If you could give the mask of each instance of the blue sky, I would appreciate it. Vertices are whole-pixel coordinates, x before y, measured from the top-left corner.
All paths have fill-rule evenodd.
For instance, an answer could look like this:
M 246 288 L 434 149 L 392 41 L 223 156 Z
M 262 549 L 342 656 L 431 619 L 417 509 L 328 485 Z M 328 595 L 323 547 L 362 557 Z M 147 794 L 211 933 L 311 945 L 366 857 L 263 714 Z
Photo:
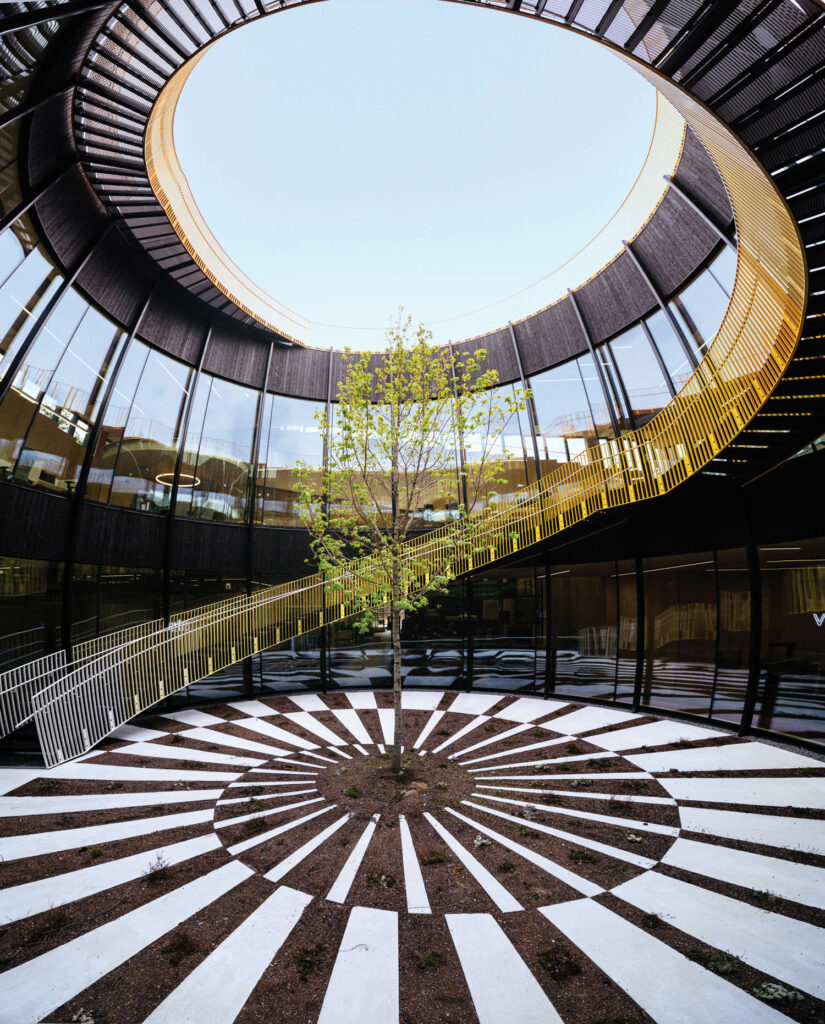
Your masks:
M 520 18 L 436 0 L 330 0 L 277 14 L 229 34 L 201 61 L 184 89 L 174 127 L 179 156 L 198 204 L 220 243 L 244 271 L 277 299 L 311 319 L 310 345 L 380 347 L 383 326 L 399 306 L 426 323 L 454 317 L 505 298 L 551 271 L 590 238 L 619 206 L 644 161 L 654 123 L 656 95 L 650 86 L 614 56 L 588 40 Z M 476 335 L 547 304 L 539 286 L 513 300 L 433 328 L 437 341 Z M 321 324 L 378 328 L 371 331 L 346 331 Z

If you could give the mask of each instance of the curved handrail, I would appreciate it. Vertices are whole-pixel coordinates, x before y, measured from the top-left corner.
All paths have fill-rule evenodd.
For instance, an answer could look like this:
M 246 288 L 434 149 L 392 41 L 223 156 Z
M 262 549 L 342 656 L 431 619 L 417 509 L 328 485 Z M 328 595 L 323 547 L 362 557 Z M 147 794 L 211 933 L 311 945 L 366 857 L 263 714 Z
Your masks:
M 474 530 L 467 532 L 466 521 L 447 525 L 407 542 L 407 549 L 437 568 L 448 552 L 455 574 L 470 572 L 549 538 L 598 512 L 666 494 L 708 463 L 746 427 L 778 385 L 794 353 L 802 328 L 808 289 L 804 252 L 795 221 L 768 175 L 741 142 L 706 107 L 632 57 L 623 56 L 660 89 L 687 120 L 714 159 L 730 195 L 738 230 L 738 265 L 730 303 L 718 333 L 699 366 L 671 402 L 645 425 L 586 452 L 525 488 L 514 500 L 473 519 Z M 361 611 L 363 595 L 353 574 L 329 582 L 315 574 L 178 615 L 168 629 L 120 647 L 34 695 L 35 718 L 48 765 L 84 752 L 116 726 L 168 694 L 262 649 Z M 386 602 L 386 587 L 378 580 L 367 597 L 376 607 Z

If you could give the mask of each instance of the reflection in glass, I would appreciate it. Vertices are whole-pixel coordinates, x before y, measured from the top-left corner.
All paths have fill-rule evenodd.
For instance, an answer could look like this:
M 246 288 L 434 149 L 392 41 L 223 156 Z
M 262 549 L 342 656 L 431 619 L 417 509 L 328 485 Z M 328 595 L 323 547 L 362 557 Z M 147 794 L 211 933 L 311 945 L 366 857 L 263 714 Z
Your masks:
M 204 374 L 200 379 L 194 412 L 205 399 L 203 426 L 198 441 L 197 458 L 191 471 L 182 469 L 179 501 L 185 503 L 185 493 L 191 494 L 188 512 L 189 516 L 218 521 L 244 521 L 257 407 L 257 393 L 252 389 Z M 190 428 L 186 451 L 194 451 L 194 427 L 190 418 Z
M 645 612 L 645 665 L 641 703 L 655 707 L 704 715 L 709 715 L 714 680 L 717 620 L 714 553 L 699 553 L 686 558 L 680 555 L 644 560 Z
M 670 401 L 670 391 L 652 348 L 651 342 L 641 326 L 637 325 L 610 341 L 609 346 L 620 372 L 631 405 L 636 426 L 642 426 Z
M 819 741 L 825 739 L 825 600 L 825 538 L 816 539 L 759 547 L 760 564 L 765 584 L 763 588 L 763 622 L 762 669 L 754 721 L 755 726 Z
M 316 412 L 323 411 L 323 403 L 267 394 L 264 405 L 260 459 L 261 464 L 258 468 L 258 491 L 256 521 L 265 525 L 295 526 L 300 524 L 297 506 L 295 467 L 299 461 L 321 469 L 323 462 L 324 441 L 319 424 L 315 418 Z
M 571 361 L 531 377 L 527 384 L 532 392 L 537 422 L 536 426 L 542 469 L 544 475 L 557 465 L 571 460 L 581 453 L 584 449 L 597 443 L 594 425 L 580 373 L 576 361 Z
M 614 562 L 604 562 L 585 565 L 553 566 L 550 572 L 552 645 L 555 652 L 555 692 L 574 694 L 584 697 L 613 697 L 616 679 L 617 596 Z
M 102 391 L 123 335 L 102 315 L 81 303 L 82 319 L 67 343 L 59 341 L 50 321 L 34 348 L 31 362 L 42 362 L 52 369 L 40 371 L 22 368 L 14 393 L 16 401 L 31 406 L 30 428 L 19 435 L 26 438 L 14 471 L 15 478 L 55 489 L 64 489 L 76 484 L 91 429 L 97 414 Z M 71 303 L 72 311 L 64 315 L 67 332 L 76 312 L 75 303 Z
M 111 445 L 109 451 L 116 458 L 109 500 L 111 504 L 143 511 L 162 511 L 168 507 L 175 468 L 177 448 L 191 373 L 190 369 L 155 350 L 149 350 L 118 446 Z

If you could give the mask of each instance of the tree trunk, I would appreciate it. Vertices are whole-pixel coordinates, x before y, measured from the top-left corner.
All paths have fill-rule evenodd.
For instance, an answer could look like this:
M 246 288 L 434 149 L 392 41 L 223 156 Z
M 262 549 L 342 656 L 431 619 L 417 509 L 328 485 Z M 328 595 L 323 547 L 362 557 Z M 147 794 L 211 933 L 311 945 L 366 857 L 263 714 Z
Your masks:
M 393 598 L 391 612 L 392 660 L 393 677 L 394 739 L 391 771 L 397 775 L 401 770 L 402 722 L 402 686 L 401 659 L 402 655 L 400 629 L 401 623 L 401 612 L 398 606 L 400 597 L 396 574 L 394 572 L 393 587 Z

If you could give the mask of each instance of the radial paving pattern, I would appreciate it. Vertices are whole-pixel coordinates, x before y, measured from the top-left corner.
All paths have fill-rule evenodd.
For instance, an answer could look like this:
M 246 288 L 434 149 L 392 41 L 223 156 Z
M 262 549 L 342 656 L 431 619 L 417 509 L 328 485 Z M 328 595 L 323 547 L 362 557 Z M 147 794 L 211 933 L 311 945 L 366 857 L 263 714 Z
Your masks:
M 387 746 L 394 739 L 390 694 L 340 691 L 233 703 L 151 716 L 121 728 L 104 748 L 52 771 L 4 770 L 0 802 L 0 1024 L 90 1019 L 115 1024 L 320 1022 L 326 1024 L 473 1022 L 496 1024 L 656 1022 L 821 1022 L 825 1015 L 825 764 L 808 756 L 696 726 L 611 709 L 491 693 L 406 692 L 404 699 L 405 776 L 400 788 L 390 784 Z

